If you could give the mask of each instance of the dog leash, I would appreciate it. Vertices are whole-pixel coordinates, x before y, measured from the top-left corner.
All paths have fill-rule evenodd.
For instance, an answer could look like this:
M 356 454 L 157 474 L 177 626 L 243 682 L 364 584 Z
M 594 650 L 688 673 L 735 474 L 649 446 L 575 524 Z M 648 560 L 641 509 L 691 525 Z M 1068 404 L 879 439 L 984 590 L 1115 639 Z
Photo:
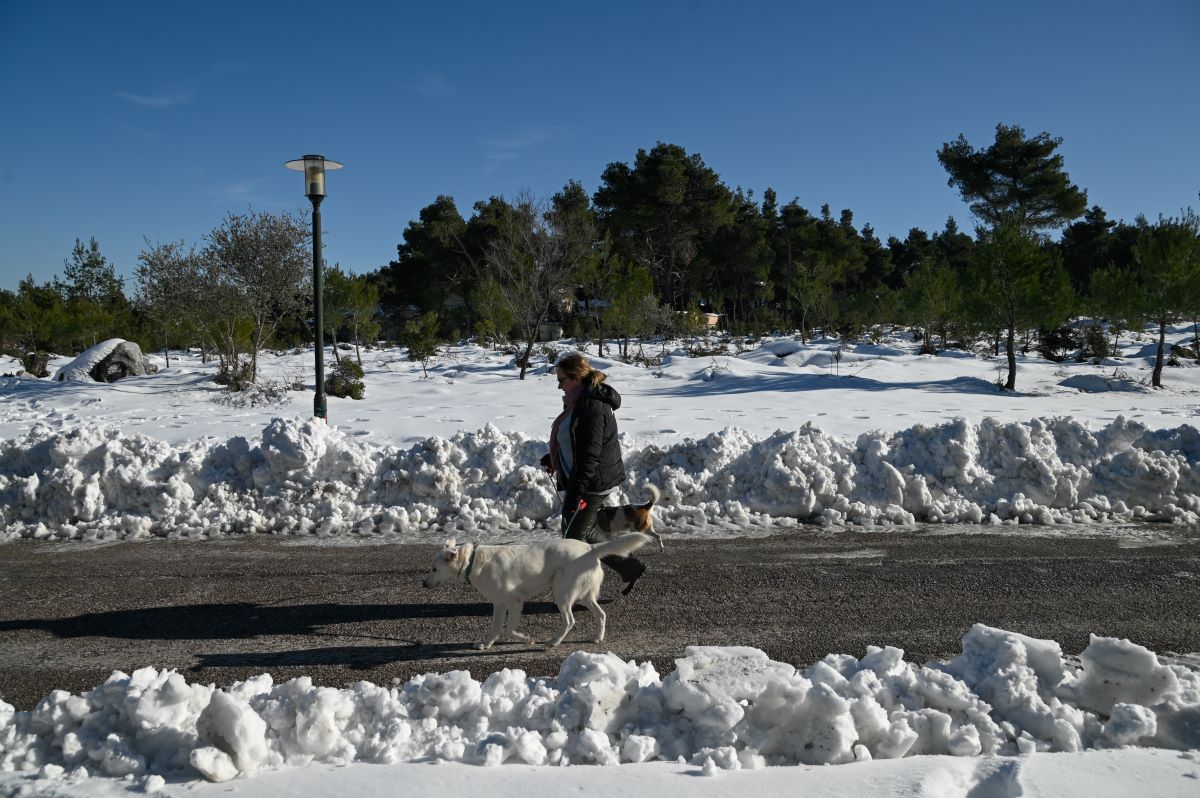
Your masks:
M 587 504 L 581 497 L 579 500 L 578 505 L 570 520 L 564 525 L 563 525 L 560 533 L 560 537 L 566 538 L 566 533 L 572 526 L 579 513 L 586 508 Z

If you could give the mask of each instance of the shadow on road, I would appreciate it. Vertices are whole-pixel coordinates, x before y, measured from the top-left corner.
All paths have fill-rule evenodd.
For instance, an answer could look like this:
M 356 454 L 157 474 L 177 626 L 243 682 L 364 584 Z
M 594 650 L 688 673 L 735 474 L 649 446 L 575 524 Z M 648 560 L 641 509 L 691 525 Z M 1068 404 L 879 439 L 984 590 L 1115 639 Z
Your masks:
M 242 639 L 280 635 L 308 635 L 328 626 L 376 621 L 393 621 L 464 617 L 490 617 L 493 609 L 489 603 L 351 604 L 328 603 L 278 606 L 242 603 L 157 607 L 84 614 L 62 619 L 17 619 L 0 621 L 0 631 L 42 630 L 61 638 L 103 637 L 136 640 L 179 640 Z M 526 615 L 557 614 L 557 608 L 551 602 L 530 602 L 523 608 Z
M 543 653 L 544 648 L 522 644 L 517 645 L 500 643 L 486 651 L 477 650 L 470 642 L 427 644 L 410 642 L 404 645 L 384 646 L 344 646 L 271 652 L 258 652 L 197 654 L 197 663 L 189 670 L 196 671 L 212 668 L 281 668 L 291 666 L 337 666 L 358 670 L 367 670 L 395 663 L 436 659 L 461 659 L 466 660 L 503 655 Z

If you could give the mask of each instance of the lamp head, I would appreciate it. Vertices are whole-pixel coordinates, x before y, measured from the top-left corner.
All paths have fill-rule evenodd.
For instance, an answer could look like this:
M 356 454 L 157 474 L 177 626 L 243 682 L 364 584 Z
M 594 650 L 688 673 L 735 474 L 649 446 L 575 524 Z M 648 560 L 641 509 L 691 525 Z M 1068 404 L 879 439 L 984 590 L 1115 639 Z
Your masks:
M 342 168 L 343 164 L 327 159 L 323 155 L 308 154 L 299 159 L 285 163 L 286 168 L 304 172 L 306 195 L 311 199 L 325 197 L 325 170 L 333 170 Z

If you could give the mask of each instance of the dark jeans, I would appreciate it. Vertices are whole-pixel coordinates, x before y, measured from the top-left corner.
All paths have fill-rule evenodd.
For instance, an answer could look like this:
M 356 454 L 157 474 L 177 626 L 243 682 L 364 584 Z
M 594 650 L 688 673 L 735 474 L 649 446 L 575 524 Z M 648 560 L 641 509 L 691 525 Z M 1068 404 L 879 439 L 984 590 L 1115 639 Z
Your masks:
M 583 498 L 586 506 L 577 512 L 566 508 L 573 502 L 565 501 L 562 516 L 562 537 L 580 540 L 592 544 L 605 542 L 620 535 L 610 535 L 596 527 L 598 511 L 607 499 L 605 495 L 584 494 Z M 645 570 L 644 564 L 634 556 L 624 556 L 610 555 L 601 558 L 601 562 L 618 574 L 622 581 L 629 581 L 641 575 Z

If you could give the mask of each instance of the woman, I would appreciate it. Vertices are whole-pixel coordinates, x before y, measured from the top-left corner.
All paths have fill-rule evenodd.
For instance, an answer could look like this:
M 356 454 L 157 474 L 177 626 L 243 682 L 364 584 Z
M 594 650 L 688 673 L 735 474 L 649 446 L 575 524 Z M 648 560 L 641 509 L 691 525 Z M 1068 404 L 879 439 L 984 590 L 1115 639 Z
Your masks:
M 595 527 L 597 512 L 607 498 L 626 479 L 617 435 L 618 431 L 614 411 L 622 405 L 619 393 L 605 382 L 606 374 L 592 368 L 584 354 L 572 353 L 559 359 L 556 368 L 559 389 L 563 391 L 563 411 L 553 422 L 550 437 L 550 453 L 541 460 L 549 472 L 555 475 L 558 489 L 565 492 L 562 514 L 563 537 L 579 539 L 594 545 L 609 538 Z M 635 557 L 606 556 L 601 561 L 616 572 L 622 580 L 621 594 L 627 596 L 647 568 Z

